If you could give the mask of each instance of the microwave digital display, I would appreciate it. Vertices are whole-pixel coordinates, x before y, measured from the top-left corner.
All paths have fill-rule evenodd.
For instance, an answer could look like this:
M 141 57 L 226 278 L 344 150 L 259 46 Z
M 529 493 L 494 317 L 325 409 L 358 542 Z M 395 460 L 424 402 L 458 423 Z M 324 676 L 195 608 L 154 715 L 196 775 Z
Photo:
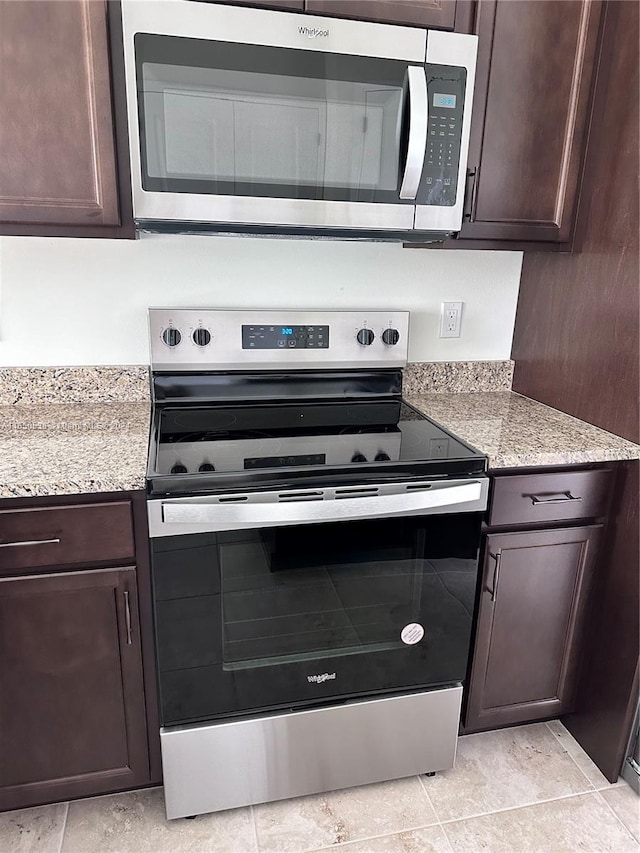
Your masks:
M 433 98 L 433 107 L 442 107 L 451 109 L 455 109 L 456 105 L 457 96 L 453 94 L 434 93 Z

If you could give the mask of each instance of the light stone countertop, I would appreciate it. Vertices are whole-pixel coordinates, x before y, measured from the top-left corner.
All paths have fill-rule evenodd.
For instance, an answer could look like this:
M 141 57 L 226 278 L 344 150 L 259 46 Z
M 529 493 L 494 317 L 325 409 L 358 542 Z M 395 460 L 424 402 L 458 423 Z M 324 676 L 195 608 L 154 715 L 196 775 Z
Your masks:
M 149 437 L 150 407 L 149 402 L 112 402 L 108 403 L 52 403 L 5 405 L 0 407 L 0 497 L 26 497 L 137 490 L 145 488 L 146 467 Z
M 137 366 L 96 368 L 24 368 L 0 370 L 0 498 L 60 495 L 145 489 L 150 413 L 148 370 Z M 640 458 L 640 446 L 508 390 L 492 390 L 510 384 L 512 366 L 510 362 L 461 363 L 408 366 L 404 392 L 407 401 L 488 456 L 490 469 L 576 464 Z M 431 392 L 432 387 L 447 388 L 447 392 Z
M 552 408 L 511 391 L 471 393 L 410 393 L 405 395 L 407 401 L 429 417 L 488 456 L 490 469 L 580 464 L 640 458 L 640 446 Z

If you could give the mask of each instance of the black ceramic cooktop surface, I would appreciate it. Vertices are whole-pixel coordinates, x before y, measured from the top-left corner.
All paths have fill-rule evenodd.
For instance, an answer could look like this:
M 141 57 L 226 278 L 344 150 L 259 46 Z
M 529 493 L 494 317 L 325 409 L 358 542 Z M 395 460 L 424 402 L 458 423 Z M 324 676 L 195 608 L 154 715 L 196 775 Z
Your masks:
M 205 482 L 219 486 L 245 487 L 251 482 L 302 485 L 301 478 L 311 477 L 314 482 L 340 474 L 356 481 L 370 477 L 469 474 L 483 472 L 486 460 L 484 456 L 398 398 L 379 401 L 277 401 L 265 403 L 170 406 L 156 410 L 149 469 L 149 480 L 160 479 L 159 491 L 200 492 Z

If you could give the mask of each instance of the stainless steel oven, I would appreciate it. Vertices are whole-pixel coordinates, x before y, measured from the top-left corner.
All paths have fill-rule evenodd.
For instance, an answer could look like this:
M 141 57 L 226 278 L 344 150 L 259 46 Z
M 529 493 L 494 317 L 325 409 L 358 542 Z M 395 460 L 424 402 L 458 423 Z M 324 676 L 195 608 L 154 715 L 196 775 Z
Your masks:
M 148 230 L 201 230 L 410 239 L 440 239 L 461 227 L 477 44 L 475 36 L 235 7 L 190 0 L 122 0 L 134 211 L 139 226 Z
M 397 312 L 299 314 L 260 312 L 157 311 L 152 312 L 152 347 L 155 403 L 149 466 L 149 520 L 162 728 L 161 735 L 167 815 L 175 817 L 442 769 L 453 765 L 463 683 L 466 677 L 477 590 L 481 515 L 487 504 L 486 458 L 402 401 L 400 364 L 406 359 L 407 315 Z M 212 362 L 195 371 L 193 349 L 207 339 Z M 346 368 L 360 357 L 360 369 Z

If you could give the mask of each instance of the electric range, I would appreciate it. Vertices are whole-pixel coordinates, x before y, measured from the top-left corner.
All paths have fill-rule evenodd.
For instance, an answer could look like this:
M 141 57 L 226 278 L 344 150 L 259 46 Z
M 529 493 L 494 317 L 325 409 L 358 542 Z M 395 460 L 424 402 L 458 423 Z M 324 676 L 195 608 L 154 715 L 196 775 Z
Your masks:
M 167 816 L 178 817 L 444 769 L 453 765 L 477 594 L 481 515 L 487 504 L 486 458 L 402 400 L 402 368 L 407 364 L 408 312 L 296 312 L 151 309 L 150 322 L 154 410 L 149 453 L 148 504 L 162 729 L 161 735 Z

